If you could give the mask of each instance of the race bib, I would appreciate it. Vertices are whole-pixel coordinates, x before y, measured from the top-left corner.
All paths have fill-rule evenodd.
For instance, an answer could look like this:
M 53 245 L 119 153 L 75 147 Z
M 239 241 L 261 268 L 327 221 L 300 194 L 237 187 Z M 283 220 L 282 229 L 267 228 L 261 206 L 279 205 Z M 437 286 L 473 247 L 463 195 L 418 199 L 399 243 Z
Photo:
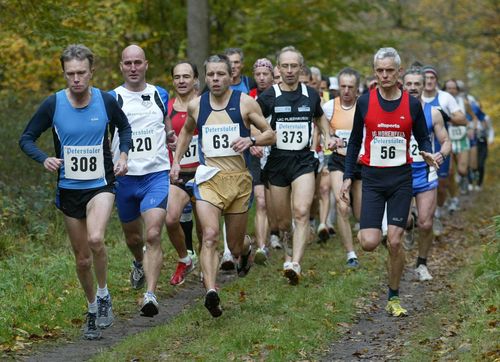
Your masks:
M 208 157 L 223 157 L 240 155 L 239 153 L 234 151 L 231 147 L 231 143 L 240 137 L 240 131 L 239 124 L 229 124 L 225 125 L 204 125 L 202 128 L 203 135 L 202 142 L 203 153 Z
M 418 147 L 418 144 L 416 140 L 412 134 L 410 144 L 410 154 L 413 160 L 413 162 L 424 162 L 424 158 L 420 155 L 420 151 Z
M 438 179 L 438 176 L 436 168 L 432 166 L 429 166 L 428 181 L 429 182 L 430 182 L 434 181 Z
M 96 145 L 94 146 L 64 146 L 63 152 L 64 158 L 64 170 L 66 179 L 83 180 L 92 180 L 99 179 L 104 177 L 104 169 L 103 150 L 102 145 Z
M 155 131 L 151 129 L 145 129 L 132 132 L 131 145 L 128 156 L 129 159 L 150 158 L 154 158 L 156 155 L 156 150 L 157 140 Z
M 406 162 L 407 153 L 406 146 L 406 139 L 401 137 L 374 137 L 370 144 L 370 166 L 388 167 L 392 167 L 404 165 Z
M 346 155 L 349 139 L 351 134 L 351 130 L 336 130 L 335 133 L 335 135 L 343 141 L 342 147 L 337 149 L 336 151 L 337 153 L 342 155 Z
M 464 126 L 452 126 L 450 125 L 448 129 L 449 135 L 450 135 L 450 139 L 456 141 L 463 139 L 466 136 L 467 132 L 467 128 Z
M 181 161 L 180 162 L 180 166 L 199 162 L 198 151 L 198 135 L 194 135 L 192 138 L 187 151 L 185 153 Z
M 301 150 L 305 148 L 309 145 L 309 126 L 308 122 L 276 122 L 277 141 L 276 145 L 278 149 L 287 150 Z

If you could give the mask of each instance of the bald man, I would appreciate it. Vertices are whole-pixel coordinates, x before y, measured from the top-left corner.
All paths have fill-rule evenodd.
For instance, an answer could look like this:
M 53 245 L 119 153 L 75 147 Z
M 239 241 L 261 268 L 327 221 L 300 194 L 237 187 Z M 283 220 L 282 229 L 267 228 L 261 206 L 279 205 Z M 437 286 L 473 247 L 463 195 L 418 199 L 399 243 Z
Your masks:
M 116 189 L 116 203 L 127 245 L 134 257 L 130 279 L 133 289 L 141 289 L 147 282 L 147 287 L 141 310 L 142 315 L 152 317 L 158 313 L 158 304 L 155 293 L 163 259 L 163 252 L 161 246 L 161 233 L 166 214 L 166 208 L 169 189 L 169 177 L 170 163 L 166 143 L 172 141 L 167 135 L 171 134 L 171 124 L 167 114 L 168 93 L 165 89 L 148 84 L 145 79 L 148 63 L 143 49 L 136 45 L 130 45 L 123 50 L 120 67 L 125 83 L 110 92 L 117 100 L 128 119 L 132 129 L 132 144 L 129 154 L 127 175 L 117 178 Z M 118 157 L 118 138 L 113 136 L 112 147 L 114 158 Z M 145 244 L 147 252 L 142 252 Z

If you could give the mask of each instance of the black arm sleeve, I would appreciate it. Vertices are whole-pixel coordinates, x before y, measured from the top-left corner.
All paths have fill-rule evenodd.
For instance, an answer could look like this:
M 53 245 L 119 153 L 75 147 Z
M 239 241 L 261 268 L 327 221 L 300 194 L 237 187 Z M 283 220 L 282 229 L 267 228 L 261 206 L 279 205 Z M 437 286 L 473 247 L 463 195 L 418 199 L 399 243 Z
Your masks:
M 410 111 L 412 116 L 413 122 L 412 131 L 413 135 L 419 146 L 419 150 L 427 152 L 432 153 L 432 146 L 430 140 L 424 113 L 422 107 L 420 103 L 416 98 L 410 97 Z
M 109 93 L 101 92 L 105 105 L 107 114 L 110 121 L 110 124 L 118 129 L 118 131 L 120 142 L 119 146 L 120 152 L 124 152 L 128 154 L 131 144 L 131 133 L 132 135 L 131 127 L 126 116 L 122 110 L 119 106 L 117 102 Z
M 349 140 L 345 161 L 345 170 L 344 174 L 343 179 L 352 179 L 354 176 L 354 168 L 357 162 L 357 159 L 360 151 L 363 138 L 364 121 L 364 117 L 368 108 L 368 97 L 362 96 L 357 102 L 354 116 L 353 127 Z
M 270 87 L 261 94 L 257 99 L 257 101 L 261 108 L 264 117 L 266 118 L 272 113 L 274 105 L 275 94 L 274 89 L 273 87 Z
M 36 145 L 36 141 L 41 135 L 45 131 L 52 126 L 55 109 L 56 96 L 52 95 L 45 100 L 38 109 L 29 122 L 21 136 L 19 141 L 19 145 L 23 152 L 31 158 L 36 161 L 43 164 L 43 163 L 48 156 Z

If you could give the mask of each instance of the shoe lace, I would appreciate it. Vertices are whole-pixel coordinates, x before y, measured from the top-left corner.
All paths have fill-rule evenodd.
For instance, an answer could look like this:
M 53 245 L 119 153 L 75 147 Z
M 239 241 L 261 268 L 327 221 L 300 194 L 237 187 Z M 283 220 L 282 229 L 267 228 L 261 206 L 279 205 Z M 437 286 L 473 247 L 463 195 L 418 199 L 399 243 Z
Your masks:
M 100 316 L 107 317 L 108 315 L 109 301 L 109 297 L 102 298 L 98 297 L 97 296 L 98 306 L 98 315 Z
M 96 315 L 93 313 L 89 313 L 91 312 L 87 313 L 87 329 L 89 330 L 93 330 L 97 329 L 96 324 Z
M 133 272 L 133 279 L 137 281 L 141 279 L 144 275 L 144 271 L 143 268 L 139 267 L 138 267 L 134 265 Z

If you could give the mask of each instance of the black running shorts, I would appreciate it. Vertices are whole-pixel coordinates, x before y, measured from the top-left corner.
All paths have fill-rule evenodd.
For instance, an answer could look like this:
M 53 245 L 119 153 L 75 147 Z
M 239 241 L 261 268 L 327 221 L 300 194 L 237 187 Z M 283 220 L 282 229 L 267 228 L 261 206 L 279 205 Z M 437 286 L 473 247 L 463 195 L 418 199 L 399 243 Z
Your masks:
M 312 151 L 287 151 L 273 150 L 269 156 L 265 167 L 266 179 L 272 185 L 282 187 L 290 186 L 294 180 L 301 176 L 312 172 L 317 173 L 319 162 Z
M 57 208 L 59 209 L 67 216 L 78 219 L 82 219 L 86 218 L 87 204 L 96 195 L 103 192 L 107 192 L 115 194 L 115 187 L 113 183 L 99 188 L 91 189 L 85 189 L 81 190 L 77 189 L 68 189 L 58 188 L 56 192 L 56 198 L 55 203 Z

